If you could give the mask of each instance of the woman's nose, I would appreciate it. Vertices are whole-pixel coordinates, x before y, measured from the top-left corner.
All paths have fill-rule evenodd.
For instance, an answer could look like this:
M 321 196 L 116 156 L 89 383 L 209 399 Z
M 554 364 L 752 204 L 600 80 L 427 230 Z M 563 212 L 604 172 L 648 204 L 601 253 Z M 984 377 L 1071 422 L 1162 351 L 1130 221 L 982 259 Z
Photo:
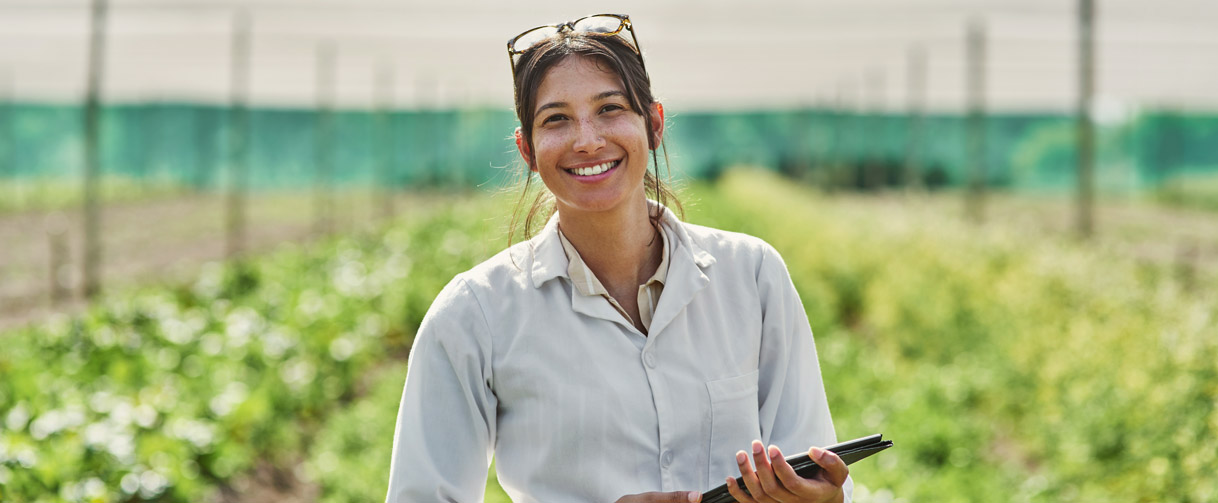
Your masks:
M 576 130 L 576 138 L 573 146 L 574 150 L 581 152 L 593 152 L 602 147 L 605 143 L 600 127 L 592 120 L 583 119 L 579 121 Z

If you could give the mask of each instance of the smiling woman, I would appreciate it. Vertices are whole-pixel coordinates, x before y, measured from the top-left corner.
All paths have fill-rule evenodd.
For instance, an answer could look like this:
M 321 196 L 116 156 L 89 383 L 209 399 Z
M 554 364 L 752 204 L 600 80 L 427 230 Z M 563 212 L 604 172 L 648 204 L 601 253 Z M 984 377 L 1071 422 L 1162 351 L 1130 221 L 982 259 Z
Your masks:
M 539 106 L 532 125 L 531 142 L 526 142 L 518 129 L 517 144 L 521 154 L 531 171 L 537 173 L 554 196 L 560 212 L 606 212 L 638 210 L 646 212 L 643 181 L 648 165 L 649 146 L 647 120 L 657 138 L 661 133 L 663 122 L 662 111 L 657 103 L 647 110 L 647 116 L 633 110 L 616 75 L 588 57 L 576 56 L 564 60 L 553 67 L 537 91 Z
M 459 275 L 435 299 L 414 340 L 394 441 L 388 502 L 479 501 L 492 456 L 499 482 L 514 501 L 698 501 L 702 492 L 728 481 L 729 491 L 739 502 L 849 501 L 852 486 L 846 466 L 835 454 L 813 446 L 808 452 L 825 469 L 816 478 L 801 478 L 782 457 L 810 446 L 835 444 L 835 439 L 811 330 L 784 263 L 775 250 L 758 238 L 683 223 L 666 205 L 676 201 L 659 176 L 657 148 L 663 144 L 664 109 L 654 98 L 630 18 L 607 14 L 529 30 L 509 41 L 520 127 L 514 132 L 528 180 L 539 178 L 546 188 L 524 219 L 528 239 Z M 549 222 L 533 236 L 532 221 L 544 213 Z M 749 493 L 733 481 L 740 475 Z

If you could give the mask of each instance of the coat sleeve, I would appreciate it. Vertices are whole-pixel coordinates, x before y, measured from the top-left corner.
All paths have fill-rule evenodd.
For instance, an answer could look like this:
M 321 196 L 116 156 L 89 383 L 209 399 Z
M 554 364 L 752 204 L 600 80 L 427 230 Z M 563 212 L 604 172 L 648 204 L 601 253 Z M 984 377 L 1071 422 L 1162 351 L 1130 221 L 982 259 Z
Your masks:
M 760 424 L 763 444 L 777 446 L 788 455 L 806 452 L 810 446 L 823 447 L 837 442 L 820 369 L 813 336 L 806 313 L 784 262 L 776 250 L 766 244 L 757 279 L 762 312 L 762 337 L 760 351 L 758 392 Z M 852 500 L 853 480 L 849 477 L 843 486 L 846 503 Z
M 467 283 L 458 276 L 444 288 L 427 313 L 415 338 L 410 354 L 406 379 L 395 430 L 387 498 L 387 503 L 431 501 L 444 502 L 479 502 L 483 501 L 487 472 L 493 451 L 497 402 L 492 390 L 490 331 L 480 304 Z

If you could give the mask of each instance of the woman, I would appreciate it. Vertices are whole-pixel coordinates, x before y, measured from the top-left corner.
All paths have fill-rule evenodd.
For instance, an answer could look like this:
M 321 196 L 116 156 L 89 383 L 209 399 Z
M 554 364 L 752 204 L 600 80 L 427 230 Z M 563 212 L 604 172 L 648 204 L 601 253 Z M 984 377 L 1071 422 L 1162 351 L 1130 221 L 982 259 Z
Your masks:
M 388 502 L 481 501 L 492 454 L 500 483 L 516 502 L 698 501 L 702 492 L 726 482 L 738 501 L 844 501 L 851 493 L 846 468 L 835 454 L 813 447 L 810 454 L 826 469 L 817 479 L 802 479 L 783 460 L 783 452 L 836 442 L 810 328 L 783 261 L 772 247 L 756 238 L 683 223 L 665 206 L 646 197 L 649 189 L 658 200 L 672 195 L 647 168 L 664 136 L 664 109 L 654 98 L 628 17 L 601 15 L 527 31 L 510 42 L 519 126 L 515 139 L 523 161 L 553 195 L 555 213 L 540 232 L 453 279 L 434 301 L 414 341 L 395 437 Z M 733 476 L 742 476 L 751 497 L 734 484 Z

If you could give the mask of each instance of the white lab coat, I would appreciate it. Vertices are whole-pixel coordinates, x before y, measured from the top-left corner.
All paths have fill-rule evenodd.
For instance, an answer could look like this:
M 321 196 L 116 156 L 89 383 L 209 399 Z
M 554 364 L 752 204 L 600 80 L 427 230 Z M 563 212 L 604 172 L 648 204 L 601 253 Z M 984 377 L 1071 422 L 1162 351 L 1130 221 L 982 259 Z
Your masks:
M 784 263 L 772 247 L 758 238 L 680 222 L 666 208 L 663 222 L 670 241 L 670 271 L 647 337 L 643 336 L 602 297 L 581 295 L 572 288 L 554 219 L 533 239 L 516 245 L 453 279 L 435 299 L 415 339 L 395 433 L 388 499 L 392 503 L 438 501 L 481 502 L 487 467 L 494 454 L 499 482 L 516 502 L 611 502 L 623 495 L 652 491 L 704 491 L 722 484 L 726 476 L 739 476 L 733 455 L 756 439 L 779 446 L 787 456 L 836 442 L 809 323 Z M 852 484 L 848 479 L 845 493 L 849 502 Z

